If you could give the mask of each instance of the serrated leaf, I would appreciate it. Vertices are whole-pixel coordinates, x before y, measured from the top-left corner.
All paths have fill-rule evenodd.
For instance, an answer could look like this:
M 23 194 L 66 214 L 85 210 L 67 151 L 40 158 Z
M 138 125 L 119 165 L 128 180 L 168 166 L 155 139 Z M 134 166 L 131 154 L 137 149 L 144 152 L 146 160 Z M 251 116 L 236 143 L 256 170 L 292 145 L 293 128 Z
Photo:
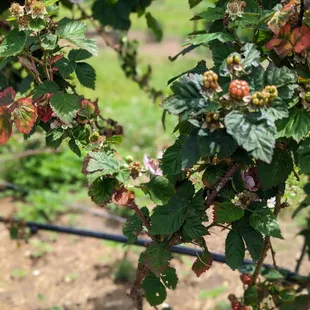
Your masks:
M 169 180 L 163 177 L 159 176 L 153 176 L 149 182 L 141 185 L 144 192 L 149 194 L 153 202 L 157 204 L 163 203 L 164 204 L 168 202 L 171 197 L 175 194 L 175 190 L 173 185 L 169 182 Z
M 224 166 L 220 164 L 218 165 L 209 165 L 206 169 L 204 173 L 202 178 L 205 183 L 206 185 L 207 183 L 208 188 L 213 188 L 224 175 L 226 172 L 226 170 Z
M 270 188 L 286 181 L 293 169 L 293 161 L 290 153 L 284 150 L 279 149 L 275 149 L 273 158 L 270 164 L 264 163 L 262 162 L 258 164 L 257 169 L 258 176 L 261 184 L 264 188 Z
M 189 5 L 190 9 L 194 8 L 196 6 L 201 2 L 203 1 L 201 0 L 188 0 Z
M 54 50 L 56 48 L 57 42 L 58 39 L 56 34 L 47 33 L 47 34 L 41 36 L 41 45 L 44 50 Z
M 237 220 L 243 217 L 244 215 L 244 210 L 235 206 L 233 203 L 229 202 L 224 202 L 214 207 L 215 211 L 216 221 L 220 223 L 229 223 Z
M 46 26 L 46 22 L 45 20 L 40 18 L 35 18 L 37 19 L 31 19 L 29 25 L 29 29 L 35 32 L 39 32 L 45 28 Z
M 244 301 L 246 305 L 253 306 L 257 306 L 259 303 L 258 291 L 256 287 L 251 285 L 247 287 L 247 288 L 244 292 Z
M 53 110 L 58 117 L 65 123 L 70 123 L 76 115 L 76 114 L 80 107 L 80 100 L 77 96 L 70 94 L 59 92 L 57 92 L 52 95 L 50 102 L 50 104 Z
M 47 93 L 55 93 L 59 91 L 59 87 L 55 82 L 51 81 L 44 81 L 44 82 L 35 87 L 35 92 L 33 96 L 33 100 L 35 100 L 39 99 L 39 98 Z
M 120 164 L 115 157 L 115 155 L 111 153 L 107 153 L 102 151 L 94 151 L 89 153 L 86 157 L 83 162 L 83 168 L 82 172 L 87 175 L 89 175 L 88 178 L 89 182 L 91 183 L 97 178 L 101 176 L 109 175 L 113 175 L 119 172 L 120 166 Z
M 14 122 L 16 126 L 19 131 L 25 134 L 29 134 L 35 123 L 37 118 L 37 111 L 36 107 L 32 104 L 32 100 L 29 98 L 21 98 L 16 101 L 12 107 L 13 111 L 12 114 L 14 118 Z
M 235 52 L 234 48 L 233 48 L 227 44 L 223 44 L 217 41 L 214 41 L 210 47 L 210 48 L 212 52 L 212 57 L 214 64 L 215 67 L 220 67 L 223 62 L 227 60 L 225 59 L 234 52 Z
M 136 241 L 137 237 L 142 230 L 143 226 L 141 221 L 137 215 L 138 214 L 133 214 L 135 215 L 130 216 L 124 224 L 123 227 L 123 233 L 128 239 L 127 243 L 128 245 L 132 244 Z M 145 207 L 144 207 L 140 209 L 142 213 L 145 217 L 148 217 L 149 216 L 149 212 L 147 208 Z
M 163 273 L 162 272 L 161 279 L 165 286 L 170 289 L 176 289 L 177 284 L 178 282 L 178 278 L 176 273 L 176 269 L 172 267 L 168 267 Z
M 174 196 L 166 205 L 156 207 L 151 217 L 151 226 L 152 226 L 151 230 L 152 234 L 171 234 L 177 231 L 182 225 L 185 219 L 185 213 L 187 205 L 186 201 L 178 197 Z
M 247 43 L 242 49 L 244 57 L 243 61 L 242 59 L 242 64 L 244 68 L 245 69 L 253 67 L 251 66 L 258 67 L 260 63 L 260 53 L 256 48 L 255 44 L 251 43 Z
M 208 270 L 209 270 L 212 265 L 213 259 L 211 253 L 207 250 L 205 250 L 202 255 L 197 258 L 193 264 L 192 269 L 195 273 L 197 277 L 201 277 L 199 276 Z
M 186 137 L 184 136 L 180 136 L 174 145 L 170 146 L 165 152 L 162 159 L 162 163 L 161 167 L 165 175 L 172 174 L 176 174 L 187 168 L 191 168 L 192 166 L 196 164 L 200 157 L 200 151 L 198 141 L 198 136 L 190 136 Z
M 298 151 L 298 161 L 301 172 L 306 174 L 310 174 L 310 138 L 306 138 L 300 145 Z
M 245 242 L 247 249 L 249 252 L 254 262 L 258 260 L 262 252 L 264 245 L 264 240 L 261 234 L 256 230 L 250 226 L 246 226 L 238 229 L 239 232 L 243 238 Z
M 168 267 L 171 257 L 172 257 L 170 252 L 163 244 L 153 243 L 152 243 L 140 257 L 139 262 L 147 266 L 151 272 L 155 274 L 158 278 L 162 272 Z
M 57 128 L 48 133 L 48 134 L 46 137 L 46 145 L 55 149 L 57 149 L 60 145 L 64 137 L 64 130 L 60 127 L 58 128 Z
M 76 75 L 80 83 L 84 86 L 91 89 L 95 89 L 96 79 L 96 72 L 92 66 L 87 63 L 83 62 L 78 62 L 77 65 L 75 72 L 76 72 Z
M 19 54 L 24 48 L 26 43 L 27 37 L 26 33 L 23 31 L 19 31 L 16 29 L 14 29 L 8 33 L 5 37 L 0 46 L 0 57 L 14 56 L 15 55 Z
M 4 107 L 0 107 L 0 145 L 5 144 L 10 138 L 12 134 L 12 126 L 11 115 L 10 115 L 8 110 Z
M 310 130 L 310 114 L 305 110 L 294 107 L 294 108 L 290 109 L 288 118 L 280 119 L 282 120 L 277 121 L 278 132 L 277 137 L 279 138 L 281 137 L 292 138 L 298 142 L 308 135 L 308 134 Z
M 220 32 L 216 32 L 214 33 L 209 33 L 192 36 L 191 39 L 190 39 L 183 44 L 185 45 L 192 44 L 194 45 L 207 44 L 215 40 L 217 40 L 221 42 L 222 43 L 234 41 L 234 37 L 231 34 L 227 33 Z
M 97 204 L 103 206 L 108 202 L 111 200 L 112 196 L 116 189 L 117 184 L 118 186 L 118 181 L 113 178 L 97 178 L 89 187 L 88 193 L 92 200 Z
M 70 139 L 68 144 L 71 150 L 72 151 L 79 157 L 81 157 L 81 151 L 74 138 L 73 138 L 71 139 Z
M 265 75 L 265 81 L 266 85 L 273 85 L 279 88 L 290 84 L 296 84 L 297 82 L 297 73 L 294 71 L 284 66 L 282 67 L 278 67 L 272 66 L 267 68 Z
M 202 226 L 202 222 L 195 214 L 194 216 L 190 216 L 186 218 L 184 225 L 182 227 L 182 233 L 184 237 L 185 241 L 189 241 L 198 239 L 203 236 L 207 233 L 206 227 L 203 224 Z
M 73 49 L 72 51 L 71 49 L 68 55 L 68 59 L 71 61 L 75 61 L 74 62 L 83 60 L 88 59 L 92 56 L 92 54 L 86 50 L 82 49 Z
M 150 12 L 147 12 L 145 15 L 146 20 L 148 28 L 151 29 L 155 36 L 157 40 L 157 41 L 161 41 L 163 37 L 163 31 L 161 26 L 159 22 L 154 18 Z
M 77 64 L 74 62 L 70 61 L 67 59 L 63 57 L 55 63 L 55 67 L 59 70 L 60 73 L 63 78 L 66 78 L 71 74 L 77 69 Z
M 269 236 L 281 239 L 283 239 L 281 232 L 279 223 L 276 217 L 269 208 L 265 207 L 264 208 L 260 208 L 254 211 L 251 216 L 250 218 L 250 222 L 251 226 L 261 233 L 266 236 Z
M 15 98 L 16 94 L 15 90 L 11 87 L 9 87 L 7 88 L 1 92 L 0 93 L 0 107 L 3 106 L 9 105 L 13 103 Z
M 202 12 L 198 14 L 199 17 L 203 19 L 207 22 L 213 22 L 215 21 L 223 18 L 225 14 L 225 10 L 224 8 L 214 7 L 216 8 L 210 7 L 207 10 Z
M 266 268 L 266 269 L 262 271 L 262 274 L 266 280 L 271 281 L 276 281 L 284 279 L 284 276 L 278 271 L 274 269 L 270 268 Z
M 261 109 L 262 115 L 266 115 L 267 118 L 272 118 L 274 121 L 289 117 L 289 112 L 287 108 L 287 106 L 282 100 L 278 98 L 272 104 L 272 106 L 267 108 L 265 107 Z
M 82 22 L 76 21 L 74 21 L 68 18 L 64 18 L 58 22 L 57 34 L 62 38 L 86 50 L 92 54 L 93 55 L 97 55 L 98 53 L 98 47 L 95 39 L 89 39 L 85 37 L 85 33 L 87 29 L 87 25 Z
M 162 304 L 165 300 L 167 295 L 165 287 L 160 280 L 160 279 L 150 272 L 149 272 L 143 281 L 141 287 L 142 285 L 143 291 L 144 289 L 145 296 L 150 305 L 154 307 L 155 306 Z
M 245 254 L 245 248 L 243 240 L 240 234 L 235 230 L 231 230 L 227 236 L 225 244 L 225 251 L 226 261 L 229 267 L 233 270 L 237 269 L 243 262 Z
M 272 159 L 275 142 L 275 132 L 276 134 L 275 126 L 272 119 L 270 120 L 266 119 L 261 113 L 250 113 L 246 116 L 238 111 L 231 111 L 225 118 L 225 124 L 227 133 L 234 137 L 238 144 L 250 153 L 254 158 L 259 159 L 265 162 L 270 163 Z

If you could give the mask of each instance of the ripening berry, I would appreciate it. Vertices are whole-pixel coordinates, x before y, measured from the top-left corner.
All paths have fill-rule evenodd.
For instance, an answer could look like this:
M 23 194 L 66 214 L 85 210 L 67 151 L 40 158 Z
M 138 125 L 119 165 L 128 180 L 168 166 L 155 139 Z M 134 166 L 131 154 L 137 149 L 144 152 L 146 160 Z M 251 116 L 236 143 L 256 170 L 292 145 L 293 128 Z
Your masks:
M 9 9 L 10 15 L 10 16 L 18 18 L 19 17 L 24 15 L 24 10 L 22 6 L 17 3 L 12 3 Z
M 231 305 L 231 309 L 234 310 L 240 310 L 241 308 L 241 303 L 239 302 L 233 302 Z
M 252 283 L 252 275 L 248 274 L 241 274 L 240 277 L 241 280 L 244 285 L 248 285 Z
M 234 55 L 233 60 L 234 63 L 236 64 L 240 64 L 241 63 L 241 59 L 239 55 Z
M 244 97 L 249 95 L 250 89 L 248 83 L 245 81 L 238 80 L 234 80 L 230 83 L 229 88 L 229 92 L 231 97 L 240 100 L 244 98 Z
M 214 113 L 212 116 L 213 120 L 218 121 L 220 117 L 220 114 L 218 113 Z
M 253 105 L 258 107 L 262 107 L 268 104 L 269 102 L 268 96 L 265 91 L 261 91 L 263 92 L 255 92 L 251 97 L 251 101 Z
M 232 56 L 228 56 L 230 57 L 227 57 L 226 62 L 228 66 L 231 66 L 233 64 L 234 60 Z
M 217 84 L 218 79 L 218 75 L 214 72 L 210 70 L 211 71 L 206 71 L 203 75 L 203 84 L 204 88 L 209 89 L 211 88 L 214 89 L 218 88 L 218 82 Z

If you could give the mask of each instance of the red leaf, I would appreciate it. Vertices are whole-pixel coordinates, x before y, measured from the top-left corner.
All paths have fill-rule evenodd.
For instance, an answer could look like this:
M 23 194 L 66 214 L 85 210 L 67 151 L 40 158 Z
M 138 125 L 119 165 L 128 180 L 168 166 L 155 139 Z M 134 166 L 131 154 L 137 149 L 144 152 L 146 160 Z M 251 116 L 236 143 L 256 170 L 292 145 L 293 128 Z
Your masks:
M 113 194 L 112 198 L 112 202 L 118 205 L 123 206 L 130 206 L 134 201 L 135 197 L 133 192 L 126 189 L 126 188 L 123 187 Z
M 20 132 L 27 134 L 29 134 L 35 123 L 37 118 L 37 111 L 36 107 L 32 104 L 32 100 L 29 98 L 22 98 L 17 100 L 12 108 L 12 113 L 14 117 L 14 121 L 17 128 Z
M 46 93 L 37 100 L 34 102 L 36 102 L 37 110 L 38 117 L 45 123 L 52 119 L 53 111 L 49 103 L 52 96 L 52 93 Z
M 198 277 L 203 273 L 210 269 L 210 268 L 212 265 L 213 259 L 211 253 L 207 250 L 205 250 L 201 256 L 197 258 L 192 267 L 192 269 Z
M 283 7 L 281 11 L 278 11 L 274 13 L 273 17 L 269 20 L 267 24 L 270 30 L 274 32 L 277 35 L 279 33 L 289 20 L 292 15 L 297 13 L 296 12 L 295 5 L 297 1 L 298 0 L 293 0 Z
M 290 38 L 292 43 L 294 47 L 294 51 L 297 53 L 301 53 L 310 47 L 310 29 L 308 26 L 304 25 L 302 25 L 302 26 L 293 30 Z
M 11 115 L 9 111 L 4 107 L 0 108 L 0 145 L 3 144 L 4 144 L 10 139 L 12 132 L 12 126 Z
M 0 92 L 0 107 L 3 106 L 8 105 L 13 103 L 15 98 L 16 94 L 15 90 L 11 87 L 7 87 L 3 92 Z

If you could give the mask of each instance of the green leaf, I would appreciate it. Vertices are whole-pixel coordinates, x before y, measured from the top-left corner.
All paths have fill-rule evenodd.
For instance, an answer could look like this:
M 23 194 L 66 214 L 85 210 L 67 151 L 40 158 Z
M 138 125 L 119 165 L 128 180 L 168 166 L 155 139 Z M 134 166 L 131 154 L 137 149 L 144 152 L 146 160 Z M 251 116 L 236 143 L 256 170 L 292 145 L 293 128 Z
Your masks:
M 254 306 L 256 307 L 259 303 L 259 298 L 257 288 L 254 286 L 249 286 L 244 292 L 244 300 L 245 304 L 250 306 Z
M 29 25 L 29 29 L 36 32 L 40 32 L 42 30 L 46 27 L 46 22 L 45 20 L 40 18 L 35 18 L 37 19 L 31 19 Z
M 146 249 L 146 251 L 142 253 L 140 257 L 139 262 L 147 266 L 152 273 L 159 277 L 162 272 L 168 267 L 171 257 L 172 257 L 170 252 L 163 244 L 153 243 Z
M 216 8 L 210 7 L 207 10 L 202 12 L 197 15 L 202 18 L 207 22 L 213 22 L 215 21 L 223 18 L 225 14 L 225 10 L 224 8 L 214 7 Z
M 262 271 L 262 274 L 266 280 L 271 281 L 276 281 L 284 279 L 284 276 L 278 271 L 272 268 L 267 268 Z
M 141 287 L 142 285 L 143 291 L 144 289 L 145 296 L 150 305 L 154 307 L 155 306 L 162 304 L 165 300 L 167 296 L 166 290 L 165 287 L 160 280 L 160 279 L 150 272 L 149 272 L 143 281 Z
M 231 34 L 227 33 L 220 32 L 217 32 L 213 33 L 209 33 L 197 35 L 192 37 L 190 40 L 186 41 L 184 45 L 182 46 L 192 44 L 194 45 L 207 44 L 215 40 L 217 40 L 221 42 L 221 43 L 230 42 L 234 41 L 234 37 Z
M 231 135 L 227 134 L 226 129 L 219 129 L 213 132 L 207 131 L 200 131 L 198 140 L 202 156 L 214 156 L 217 152 L 219 156 L 221 158 L 229 157 L 234 153 L 238 146 L 237 142 L 233 139 Z
M 161 206 L 157 206 L 154 210 L 153 214 L 151 217 L 151 222 L 152 226 L 151 230 L 152 234 L 171 234 L 177 231 L 182 225 L 185 219 L 185 212 L 187 204 L 184 200 L 178 197 L 174 196 L 166 205 Z
M 55 63 L 55 67 L 58 68 L 58 69 L 60 73 L 63 78 L 66 78 L 77 69 L 77 65 L 75 62 L 69 61 L 69 60 L 65 58 L 62 58 Z
M 205 181 L 208 185 L 209 188 L 213 188 L 225 174 L 226 172 L 226 170 L 224 166 L 220 164 L 218 165 L 211 165 L 207 167 L 203 175 L 203 181 Z
M 81 63 L 77 63 L 76 71 L 76 75 L 80 83 L 84 86 L 91 89 L 95 89 L 96 77 L 96 72 L 92 66 L 87 63 L 83 62 L 79 62 Z
M 142 230 L 143 226 L 141 221 L 137 215 L 138 214 L 133 214 L 135 215 L 130 216 L 127 220 L 123 226 L 123 233 L 128 239 L 127 245 L 133 244 L 136 241 L 137 237 Z M 147 208 L 146 207 L 142 207 L 141 210 L 142 214 L 147 217 L 149 216 L 149 212 Z
M 64 19 L 60 20 L 58 24 L 57 33 L 60 37 L 61 38 L 66 40 L 88 51 L 89 52 L 93 55 L 97 55 L 98 53 L 98 49 L 96 41 L 97 40 L 85 38 L 85 33 L 87 29 L 87 25 L 83 23 L 78 21 L 74 21 L 68 18 L 62 18 Z
M 266 236 L 269 236 L 281 239 L 283 239 L 281 232 L 279 223 L 276 217 L 269 208 L 265 207 L 257 209 L 253 212 L 250 218 L 250 222 L 251 226 L 261 233 Z
M 266 115 L 267 118 L 272 118 L 274 121 L 289 117 L 289 112 L 287 108 L 287 104 L 279 98 L 273 102 L 271 107 L 265 107 L 261 109 L 262 115 Z
M 285 66 L 279 67 L 272 66 L 267 68 L 265 75 L 265 84 L 268 85 L 275 85 L 273 86 L 280 87 L 285 86 L 289 84 L 296 84 L 297 82 L 297 75 L 296 71 L 291 70 Z
M 235 206 L 233 203 L 229 202 L 224 202 L 219 205 L 218 204 L 215 208 L 216 221 L 220 223 L 229 223 L 237 220 L 243 217 L 244 215 L 244 210 Z
M 147 23 L 148 28 L 151 29 L 155 36 L 157 41 L 161 41 L 163 37 L 163 32 L 162 28 L 160 24 L 151 14 L 152 13 L 147 12 L 145 15 L 145 16 Z
M 162 272 L 161 279 L 165 286 L 170 289 L 176 289 L 177 284 L 178 282 L 178 278 L 176 273 L 176 269 L 172 267 L 168 267 L 163 273 Z
M 39 98 L 47 93 L 55 93 L 59 91 L 59 87 L 55 82 L 51 81 L 47 80 L 49 81 L 44 81 L 44 82 L 35 87 L 35 92 L 33 96 L 33 100 L 39 99 Z
M 260 182 L 264 189 L 270 188 L 286 181 L 293 169 L 293 161 L 290 153 L 284 150 L 280 149 L 275 149 L 273 158 L 270 164 L 260 162 L 257 167 L 257 171 Z
M 5 37 L 0 46 L 0 57 L 14 56 L 15 55 L 19 54 L 24 48 L 26 43 L 27 37 L 25 32 L 23 31 L 19 31 L 16 29 L 14 29 L 8 33 Z
M 272 159 L 275 142 L 275 126 L 273 120 L 269 120 L 262 116 L 262 114 L 257 112 L 250 113 L 246 116 L 238 111 L 231 111 L 225 118 L 225 124 L 227 132 L 234 137 L 237 142 L 239 146 L 241 146 L 251 154 L 255 158 L 270 163 Z
M 302 173 L 306 174 L 310 174 L 310 138 L 308 137 L 301 143 L 297 152 L 298 152 L 298 162 Z
M 163 203 L 163 204 L 167 203 L 170 199 L 175 193 L 175 191 L 174 187 L 169 181 L 169 180 L 163 177 L 159 176 L 153 176 L 149 182 L 147 183 L 141 184 L 143 191 L 151 196 L 150 197 L 154 203 L 158 204 Z
M 250 226 L 246 226 L 238 229 L 238 231 L 244 239 L 247 249 L 249 252 L 254 262 L 258 260 L 260 256 L 264 246 L 264 240 L 261 234 Z
M 76 114 L 80 107 L 80 100 L 77 96 L 70 94 L 59 92 L 57 92 L 52 95 L 51 101 L 50 99 L 50 104 L 53 110 L 60 119 L 65 123 L 70 123 L 76 115 Z
M 224 44 L 218 41 L 214 41 L 210 47 L 210 48 L 212 52 L 212 57 L 214 64 L 214 65 L 216 68 L 221 66 L 221 64 L 225 61 L 226 63 L 226 58 L 234 52 L 235 52 L 235 49 L 227 44 Z
M 183 136 L 180 136 L 175 143 L 166 150 L 163 156 L 162 163 L 162 168 L 165 175 L 172 174 L 176 174 L 187 168 L 191 168 L 192 166 L 196 164 L 200 157 L 200 151 L 198 141 L 198 136 L 192 136 L 187 137 Z
M 58 39 L 56 34 L 52 34 L 48 33 L 46 34 L 41 36 L 41 45 L 44 50 L 54 50 L 56 48 L 57 42 Z
M 190 8 L 191 9 L 198 5 L 201 1 L 202 3 L 202 0 L 188 0 L 188 1 Z
M 68 144 L 71 150 L 79 157 L 81 157 L 81 151 L 74 138 L 70 139 Z
M 92 54 L 86 50 L 82 49 L 74 49 L 69 51 L 68 57 L 70 61 L 79 61 L 83 60 L 88 59 L 92 56 Z
M 206 112 L 216 110 L 218 106 L 215 102 L 210 101 L 210 99 L 206 96 L 204 91 L 202 88 L 202 74 L 189 74 L 180 77 L 180 79 L 176 81 L 171 85 L 171 89 L 173 93 L 173 95 L 166 98 L 163 103 L 163 108 L 173 115 L 180 115 L 183 121 L 192 116 L 193 117 L 203 114 Z
M 292 138 L 298 142 L 308 135 L 308 134 L 310 130 L 310 113 L 305 110 L 294 107 L 294 108 L 290 109 L 289 113 L 289 117 L 281 120 L 277 121 L 278 132 L 277 137 L 279 138 L 284 137 L 288 138 Z
M 205 250 L 202 255 L 203 256 L 198 256 L 198 257 L 193 264 L 192 269 L 195 273 L 197 277 L 201 277 L 199 276 L 208 270 L 209 270 L 212 265 L 213 259 L 211 253 L 207 250 Z
M 230 267 L 233 270 L 237 269 L 243 262 L 245 254 L 245 248 L 243 240 L 240 234 L 235 230 L 231 230 L 227 236 L 225 246 L 225 251 L 226 259 L 227 263 Z
M 98 178 L 89 186 L 89 190 L 88 193 L 91 198 L 96 204 L 100 205 L 104 205 L 111 200 L 112 196 L 116 189 L 117 184 L 118 186 L 118 181 L 113 178 Z
M 184 237 L 185 241 L 190 241 L 198 239 L 205 235 L 206 235 L 207 231 L 205 226 L 204 225 L 203 226 L 201 221 L 195 214 L 194 216 L 188 217 L 187 217 L 185 222 L 183 226 L 182 227 L 182 233 Z
M 83 162 L 83 168 L 82 172 L 87 175 L 91 184 L 96 178 L 103 176 L 108 175 L 113 175 L 119 172 L 120 167 L 120 163 L 115 157 L 115 155 L 111 153 L 107 153 L 103 151 L 94 151 L 89 153 L 86 157 Z
M 260 62 L 260 53 L 256 48 L 255 44 L 251 43 L 247 43 L 242 49 L 244 57 L 243 61 L 242 59 L 242 64 L 244 68 L 245 69 L 252 68 L 252 66 L 257 67 L 259 66 Z

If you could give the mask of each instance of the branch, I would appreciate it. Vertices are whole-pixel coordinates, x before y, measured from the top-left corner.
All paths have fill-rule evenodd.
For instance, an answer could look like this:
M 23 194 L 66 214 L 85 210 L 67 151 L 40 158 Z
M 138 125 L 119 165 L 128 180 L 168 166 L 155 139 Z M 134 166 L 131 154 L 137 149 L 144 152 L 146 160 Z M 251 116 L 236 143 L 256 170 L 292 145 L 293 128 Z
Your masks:
M 269 245 L 271 252 L 273 263 L 274 268 L 277 270 L 278 268 L 275 257 L 276 255 L 276 253 L 273 248 L 271 241 L 269 239 Z
M 230 180 L 239 168 L 240 166 L 240 164 L 234 163 L 236 164 L 232 165 L 225 175 L 216 186 L 208 197 L 207 197 L 205 205 L 207 210 L 211 205 L 218 194 L 222 189 Z
M 253 272 L 252 284 L 255 284 L 257 281 L 258 277 L 260 273 L 260 270 L 263 264 L 266 257 L 271 244 L 270 241 L 270 237 L 268 236 L 266 236 L 264 240 L 264 245 L 263 250 L 257 263 L 254 273 Z M 276 202 L 274 211 L 274 215 L 277 217 L 281 209 L 281 197 L 282 195 L 279 189 L 276 195 Z
M 299 27 L 302 26 L 304 16 L 305 10 L 305 5 L 304 0 L 301 0 L 300 3 L 300 10 L 298 24 Z
M 305 255 L 306 254 L 307 246 L 306 237 L 304 241 L 304 242 L 300 256 L 297 261 L 295 269 L 296 274 L 297 273 L 299 273 L 300 268 Z

